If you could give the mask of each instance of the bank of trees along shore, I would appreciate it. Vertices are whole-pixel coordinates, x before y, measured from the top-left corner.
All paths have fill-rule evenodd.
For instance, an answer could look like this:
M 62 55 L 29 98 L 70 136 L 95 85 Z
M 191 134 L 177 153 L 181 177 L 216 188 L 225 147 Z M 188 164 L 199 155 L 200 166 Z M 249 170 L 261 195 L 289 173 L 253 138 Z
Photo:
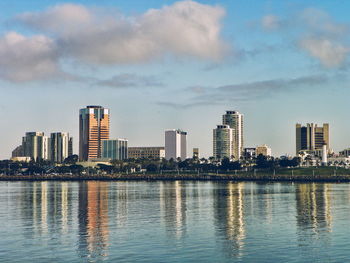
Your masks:
M 178 159 L 162 160 L 148 158 L 142 159 L 112 160 L 109 165 L 103 164 L 99 164 L 95 167 L 84 168 L 81 164 L 79 166 L 77 154 L 67 157 L 63 164 L 55 164 L 51 162 L 43 160 L 32 161 L 28 163 L 22 162 L 13 162 L 9 160 L 0 161 L 0 174 L 12 175 L 19 174 L 27 175 L 44 174 L 94 174 L 109 173 L 107 174 L 120 173 L 144 172 L 153 173 L 177 173 L 181 172 L 192 173 L 229 173 L 243 171 L 251 171 L 256 170 L 265 171 L 288 167 L 298 167 L 300 162 L 299 158 L 287 159 L 276 159 L 260 155 L 256 158 L 246 160 L 232 161 L 227 158 L 218 161 L 211 157 L 207 159 L 203 158 L 192 158 L 184 160 Z

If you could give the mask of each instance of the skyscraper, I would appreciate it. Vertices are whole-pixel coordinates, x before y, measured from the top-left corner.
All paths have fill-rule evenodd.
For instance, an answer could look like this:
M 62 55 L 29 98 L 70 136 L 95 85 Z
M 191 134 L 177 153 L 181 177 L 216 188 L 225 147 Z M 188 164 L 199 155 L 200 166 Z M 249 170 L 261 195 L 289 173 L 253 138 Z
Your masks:
M 27 132 L 23 138 L 22 141 L 22 147 L 24 156 L 31 157 L 32 160 L 44 159 L 45 160 L 49 159 L 49 141 L 47 136 L 44 136 L 44 132 Z
M 178 130 L 173 129 L 171 130 L 166 130 L 165 133 L 165 159 L 169 160 L 169 159 L 173 158 L 174 159 L 181 158 L 181 160 L 185 160 L 187 157 L 187 132 L 177 129 Z
M 302 124 L 296 124 L 296 154 L 298 154 L 301 150 L 310 151 L 318 151 L 322 150 L 323 145 L 325 144 L 327 145 L 327 149 L 328 151 L 330 146 L 329 143 L 329 124 L 327 123 L 323 124 L 323 127 L 317 127 L 317 124 L 311 123 L 307 123 L 306 127 L 301 125 Z
M 102 140 L 109 140 L 110 122 L 110 110 L 101 106 L 87 106 L 86 108 L 80 109 L 79 124 L 79 159 L 82 161 L 86 161 L 90 159 L 101 158 L 102 154 Z
M 69 133 L 65 132 L 58 132 L 54 133 L 51 133 L 49 146 L 50 150 L 50 160 L 53 162 L 58 163 L 62 163 L 69 155 L 69 143 L 70 139 L 69 137 Z
M 222 118 L 222 124 L 224 125 L 228 125 L 232 130 L 233 128 L 233 138 L 234 142 L 233 155 L 235 160 L 239 160 L 243 152 L 244 143 L 243 134 L 244 136 L 243 129 L 243 123 L 244 123 L 243 119 L 243 114 L 242 114 L 237 111 L 226 111 L 226 115 L 225 113 Z
M 220 159 L 226 157 L 233 160 L 238 160 L 241 158 L 243 151 L 243 115 L 237 111 L 226 111 L 222 118 L 222 125 L 218 125 L 216 129 L 213 130 L 213 154 L 215 158 Z
M 213 154 L 214 158 L 220 160 L 224 158 L 235 159 L 234 156 L 234 129 L 230 128 L 230 126 L 228 125 L 217 125 L 217 129 L 213 129 Z
M 71 137 L 69 138 L 68 147 L 68 156 L 74 155 L 73 154 L 73 138 Z

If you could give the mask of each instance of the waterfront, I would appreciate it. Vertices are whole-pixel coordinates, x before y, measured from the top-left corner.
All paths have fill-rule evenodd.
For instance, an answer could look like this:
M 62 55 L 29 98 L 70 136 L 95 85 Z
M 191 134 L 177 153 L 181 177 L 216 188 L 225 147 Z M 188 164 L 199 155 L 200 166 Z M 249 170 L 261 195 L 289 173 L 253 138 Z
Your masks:
M 305 184 L 300 183 L 208 182 L 177 181 L 163 182 L 158 181 L 152 182 L 133 181 L 127 182 L 82 181 L 76 182 L 43 181 L 41 182 L 0 182 L 0 258 L 6 262 L 21 262 L 25 261 L 47 262 L 179 262 L 344 262 L 349 258 L 350 232 L 348 225 L 350 214 L 350 184 L 311 183 Z

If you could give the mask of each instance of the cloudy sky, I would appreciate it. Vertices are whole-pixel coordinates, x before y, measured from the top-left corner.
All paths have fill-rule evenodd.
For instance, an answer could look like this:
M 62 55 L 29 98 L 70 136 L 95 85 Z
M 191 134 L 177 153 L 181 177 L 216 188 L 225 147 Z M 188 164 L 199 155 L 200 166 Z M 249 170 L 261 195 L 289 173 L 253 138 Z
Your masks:
M 0 118 L 1 122 L 0 159 L 10 157 L 12 149 L 21 143 L 21 138 L 26 131 L 43 131 L 47 134 L 58 131 L 68 131 L 75 139 L 75 152 L 77 152 L 79 108 L 92 104 L 102 105 L 111 109 L 111 138 L 129 138 L 129 146 L 153 146 L 164 145 L 164 129 L 180 128 L 188 132 L 188 150 L 199 146 L 202 156 L 212 156 L 212 129 L 221 122 L 221 115 L 227 110 L 238 110 L 245 115 L 245 146 L 252 147 L 265 143 L 271 146 L 275 155 L 295 152 L 295 122 L 331 123 L 331 147 L 338 151 L 350 146 L 350 122 L 348 118 L 350 95 L 349 83 L 350 23 L 350 2 L 342 0 L 295 0 L 275 1 L 231 0 L 221 1 L 91 0 L 65 2 L 45 0 L 19 1 L 1 0 L 0 5 Z

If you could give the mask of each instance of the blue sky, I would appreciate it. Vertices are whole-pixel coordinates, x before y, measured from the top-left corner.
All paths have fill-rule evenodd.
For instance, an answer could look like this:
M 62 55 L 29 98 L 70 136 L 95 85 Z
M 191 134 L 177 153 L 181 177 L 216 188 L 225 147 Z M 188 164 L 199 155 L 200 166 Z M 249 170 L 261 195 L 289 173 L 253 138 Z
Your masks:
M 348 16 L 350 1 L 130 1 L 12 1 L 2 0 L 0 4 L 0 87 L 1 91 L 0 114 L 3 129 L 0 139 L 0 159 L 8 158 L 15 147 L 21 143 L 21 138 L 26 131 L 43 131 L 47 134 L 58 131 L 69 131 L 75 140 L 75 152 L 77 152 L 78 132 L 78 109 L 87 105 L 99 104 L 111 109 L 111 137 L 129 138 L 129 146 L 164 145 L 164 129 L 179 128 L 188 131 L 188 151 L 199 146 L 202 156 L 209 157 L 212 153 L 212 129 L 221 122 L 221 115 L 227 110 L 237 110 L 245 114 L 245 146 L 252 147 L 265 143 L 271 146 L 274 155 L 293 154 L 295 148 L 294 127 L 296 122 L 330 123 L 331 133 L 331 147 L 337 151 L 350 146 L 348 114 L 349 96 L 348 80 L 350 44 L 348 36 L 350 23 Z

